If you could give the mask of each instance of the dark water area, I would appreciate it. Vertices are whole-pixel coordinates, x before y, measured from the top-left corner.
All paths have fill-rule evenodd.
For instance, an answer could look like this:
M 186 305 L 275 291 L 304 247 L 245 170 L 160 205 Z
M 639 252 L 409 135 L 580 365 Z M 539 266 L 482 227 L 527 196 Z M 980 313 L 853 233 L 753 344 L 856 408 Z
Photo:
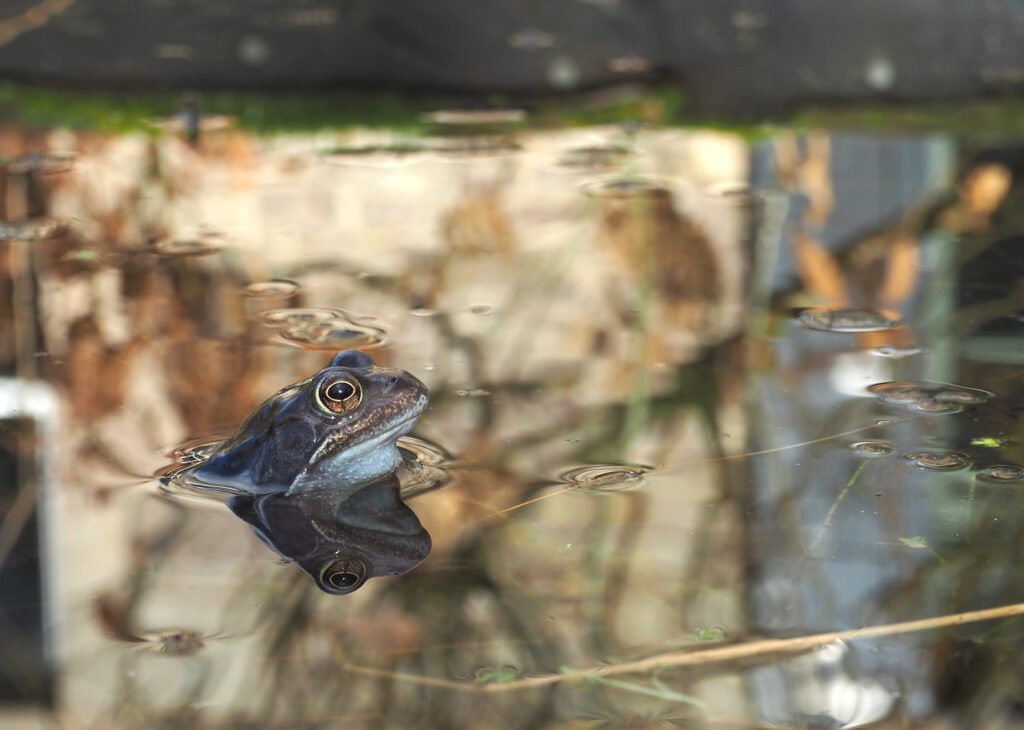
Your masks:
M 619 126 L 466 135 L 477 122 L 461 114 L 457 134 L 416 139 L 372 130 L 258 137 L 229 127 L 181 137 L 0 128 L 0 466 L 0 727 L 600 728 L 605 727 L 1014 727 L 1024 721 L 1024 581 L 1020 576 L 1024 503 L 1024 146 L 943 136 L 777 131 L 753 141 L 711 130 Z M 430 392 L 422 414 L 395 394 L 417 382 Z M 379 438 L 355 460 L 354 431 Z

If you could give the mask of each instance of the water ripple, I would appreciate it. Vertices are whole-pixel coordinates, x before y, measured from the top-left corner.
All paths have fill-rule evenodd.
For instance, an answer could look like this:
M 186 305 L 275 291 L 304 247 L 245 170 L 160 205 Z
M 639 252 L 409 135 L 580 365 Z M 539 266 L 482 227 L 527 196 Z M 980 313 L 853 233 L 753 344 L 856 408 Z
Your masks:
M 915 465 L 925 469 L 941 471 L 950 471 L 964 469 L 970 465 L 970 459 L 964 454 L 952 451 L 919 451 L 908 454 L 907 458 Z
M 987 467 L 978 471 L 978 477 L 990 481 L 1003 483 L 1008 482 L 1024 481 L 1024 467 L 1018 465 L 1006 464 L 1001 464 Z
M 869 386 L 867 390 L 878 395 L 883 402 L 904 406 L 920 412 L 936 414 L 961 412 L 967 406 L 985 403 L 995 395 L 985 390 L 952 384 L 924 381 L 890 381 Z
M 865 456 L 876 457 L 885 456 L 893 453 L 895 447 L 890 443 L 882 441 L 865 441 L 852 444 L 854 449 Z
M 245 295 L 255 298 L 264 298 L 268 299 L 279 298 L 284 298 L 292 295 L 299 291 L 300 287 L 297 283 L 289 280 L 281 279 L 275 279 L 271 280 L 251 283 L 244 289 Z
M 397 442 L 403 457 L 403 461 L 399 468 L 398 475 L 401 485 L 402 498 L 409 498 L 445 485 L 450 481 L 450 475 L 443 466 L 451 462 L 452 456 L 439 445 L 421 438 L 403 435 Z
M 28 242 L 40 241 L 56 237 L 66 232 L 69 227 L 69 222 L 65 219 L 50 217 L 39 217 L 17 222 L 0 222 L 0 239 L 9 240 L 16 240 Z
M 860 309 L 814 308 L 800 311 L 798 319 L 804 326 L 815 330 L 842 333 L 858 333 L 882 331 L 896 328 L 901 324 L 898 319 L 892 318 L 885 313 L 874 310 Z
M 642 197 L 664 192 L 668 189 L 663 182 L 652 178 L 634 177 L 616 177 L 596 180 L 585 183 L 580 188 L 583 193 L 591 197 L 604 198 Z
M 184 257 L 208 255 L 219 251 L 223 246 L 223 235 L 218 233 L 209 233 L 195 237 L 175 239 L 166 239 L 158 241 L 153 245 L 153 249 L 159 254 L 169 256 Z
M 387 342 L 387 331 L 367 319 L 359 318 L 342 310 L 322 308 L 283 308 L 262 313 L 263 322 L 275 329 L 278 341 L 301 348 L 332 351 L 354 348 L 364 349 L 381 346 Z
M 566 471 L 560 475 L 559 480 L 575 487 L 574 491 L 586 493 L 604 494 L 637 489 L 643 484 L 643 475 L 650 471 L 650 467 L 642 466 L 628 466 L 605 464 L 594 464 L 574 468 Z

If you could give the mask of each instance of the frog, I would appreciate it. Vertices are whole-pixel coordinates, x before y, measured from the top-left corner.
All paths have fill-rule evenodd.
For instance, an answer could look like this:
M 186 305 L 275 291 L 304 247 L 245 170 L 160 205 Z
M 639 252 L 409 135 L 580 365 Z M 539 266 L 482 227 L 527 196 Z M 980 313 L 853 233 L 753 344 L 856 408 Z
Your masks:
M 402 501 L 397 471 L 403 460 L 397 440 L 411 430 L 428 403 L 428 390 L 420 380 L 403 370 L 380 367 L 364 351 L 347 350 L 336 353 L 327 366 L 311 377 L 286 387 L 259 405 L 231 437 L 214 447 L 202 462 L 182 473 L 188 485 L 199 490 L 227 493 L 226 506 L 250 526 L 264 544 L 308 573 L 320 589 L 335 596 L 355 591 L 370 577 L 405 573 L 427 558 L 432 540 L 412 510 Z
M 234 435 L 220 444 L 191 474 L 196 482 L 251 494 L 294 493 L 342 484 L 348 487 L 375 481 L 395 472 L 403 460 L 396 440 L 411 430 L 428 403 L 428 389 L 419 379 L 404 370 L 378 367 L 371 357 L 360 350 L 346 350 L 336 353 L 327 366 L 308 379 L 292 384 L 266 400 L 245 420 Z

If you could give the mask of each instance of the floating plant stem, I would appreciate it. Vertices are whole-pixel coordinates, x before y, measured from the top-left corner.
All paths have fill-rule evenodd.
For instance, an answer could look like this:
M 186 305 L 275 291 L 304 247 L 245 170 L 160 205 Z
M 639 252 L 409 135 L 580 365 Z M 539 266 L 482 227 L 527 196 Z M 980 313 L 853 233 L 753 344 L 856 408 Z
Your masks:
M 965 531 L 967 544 L 971 545 L 973 541 L 973 532 L 971 529 L 973 522 L 973 512 L 976 488 L 977 486 L 977 473 L 972 473 L 970 479 L 970 483 L 967 500 L 967 510 Z
M 388 678 L 392 680 L 469 692 L 500 692 L 532 689 L 568 681 L 593 680 L 621 674 L 655 672 L 667 667 L 706 666 L 732 661 L 789 653 L 805 652 L 838 641 L 848 642 L 855 640 L 914 633 L 1024 615 L 1024 603 L 1015 603 L 987 609 L 943 615 L 930 618 L 780 639 L 763 639 L 693 651 L 674 651 L 638 660 L 583 669 L 562 668 L 559 673 L 522 678 L 502 684 L 455 680 L 399 672 L 349 663 L 344 657 L 338 657 L 338 665 L 341 670 L 356 674 Z
M 839 505 L 846 496 L 849 491 L 856 483 L 868 462 L 864 460 L 858 467 L 848 481 L 845 486 L 833 502 L 828 512 L 819 532 L 811 546 L 811 550 L 817 547 L 831 523 L 834 515 Z

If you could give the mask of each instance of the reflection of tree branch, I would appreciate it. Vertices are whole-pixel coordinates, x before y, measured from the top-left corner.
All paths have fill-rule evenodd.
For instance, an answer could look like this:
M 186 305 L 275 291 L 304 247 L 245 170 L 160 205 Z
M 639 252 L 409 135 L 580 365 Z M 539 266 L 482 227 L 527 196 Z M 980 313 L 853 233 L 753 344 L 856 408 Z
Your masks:
M 614 559 L 605 572 L 605 586 L 603 594 L 602 623 L 609 627 L 615 626 L 615 617 L 621 605 L 627 584 L 628 568 L 639 538 L 641 526 L 646 523 L 648 502 L 648 495 L 637 491 L 623 494 L 627 505 L 627 511 L 621 521 L 622 524 L 617 544 L 612 553 Z
M 971 306 L 962 308 L 953 317 L 953 330 L 958 337 L 979 329 L 992 320 L 1018 312 L 1024 305 L 1024 281 L 1021 281 L 1005 296 L 987 300 Z
M 23 33 L 33 30 L 48 23 L 52 17 L 61 14 L 73 5 L 76 0 L 42 0 L 39 3 L 27 9 L 18 15 L 0 22 L 0 46 L 5 45 Z

